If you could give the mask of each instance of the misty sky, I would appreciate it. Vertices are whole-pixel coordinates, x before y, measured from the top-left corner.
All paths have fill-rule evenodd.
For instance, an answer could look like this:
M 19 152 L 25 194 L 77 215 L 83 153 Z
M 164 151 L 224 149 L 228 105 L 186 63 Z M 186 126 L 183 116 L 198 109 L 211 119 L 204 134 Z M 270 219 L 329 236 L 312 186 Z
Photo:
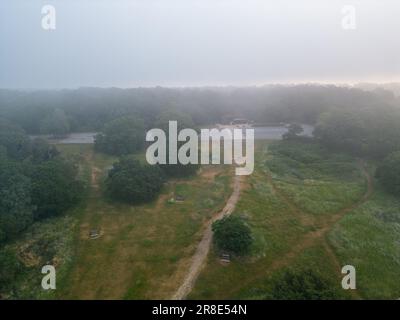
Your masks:
M 121 87 L 156 86 L 243 85 L 259 85 L 267 83 L 318 82 L 357 82 L 364 81 L 387 82 L 400 80 L 400 0 L 361 0 L 357 1 L 327 0 L 151 0 L 0 0 L 0 88 L 67 88 L 84 86 Z M 56 7 L 56 30 L 46 31 L 41 28 L 41 7 L 47 3 Z M 344 5 L 356 6 L 357 29 L 345 30 L 341 26 L 343 15 L 341 11 Z

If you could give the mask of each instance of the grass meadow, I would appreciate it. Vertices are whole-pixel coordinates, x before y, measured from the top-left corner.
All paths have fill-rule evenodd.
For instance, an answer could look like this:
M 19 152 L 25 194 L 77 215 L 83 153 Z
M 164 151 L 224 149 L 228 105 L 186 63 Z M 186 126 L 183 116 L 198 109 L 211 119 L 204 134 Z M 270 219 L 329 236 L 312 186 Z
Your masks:
M 189 299 L 271 299 L 272 284 L 286 269 L 300 270 L 313 269 L 332 282 L 340 298 L 347 299 L 396 299 L 400 297 L 400 232 L 400 200 L 384 192 L 377 182 L 373 180 L 373 192 L 366 198 L 368 186 L 366 174 L 373 178 L 375 168 L 373 161 L 363 162 L 348 155 L 329 152 L 316 144 L 305 142 L 279 142 L 257 141 L 255 172 L 245 179 L 240 199 L 233 214 L 241 216 L 251 228 L 254 239 L 250 254 L 241 258 L 233 258 L 230 264 L 221 264 L 213 247 Z M 79 166 L 80 178 L 86 181 L 87 193 L 84 201 L 65 216 L 45 220 L 30 227 L 19 240 L 6 246 L 16 252 L 25 266 L 18 277 L 11 297 L 39 299 L 169 299 L 178 287 L 187 271 L 191 258 L 204 230 L 205 222 L 223 207 L 232 190 L 233 169 L 226 166 L 202 166 L 197 176 L 167 182 L 158 198 L 150 204 L 135 206 L 114 203 L 104 197 L 103 182 L 116 158 L 93 152 L 91 145 L 58 145 L 64 156 L 73 159 Z M 57 291 L 41 291 L 41 266 L 49 263 L 57 266 Z M 357 273 L 357 291 L 341 290 L 341 267 L 347 264 L 355 266 Z M 90 239 L 89 232 L 94 228 L 101 234 L 98 239 Z M 184 198 L 183 202 L 171 201 L 178 195 Z M 137 158 L 143 160 L 143 154 L 137 154 Z
M 272 284 L 286 269 L 306 270 L 311 268 L 332 282 L 339 297 L 343 299 L 394 299 L 400 296 L 400 244 L 400 201 L 386 194 L 374 183 L 375 187 L 371 197 L 363 200 L 363 196 L 367 191 L 367 182 L 359 160 L 343 154 L 332 153 L 313 143 L 295 142 L 264 142 L 257 145 L 255 173 L 248 177 L 246 189 L 239 202 L 234 214 L 242 216 L 253 231 L 254 241 L 251 253 L 246 257 L 234 259 L 229 265 L 221 264 L 215 254 L 209 255 L 207 264 L 189 298 L 196 299 L 270 299 Z M 341 288 L 341 267 L 347 264 L 353 264 L 357 271 L 357 291 L 346 291 Z M 372 177 L 375 170 L 371 165 L 368 171 Z
M 146 205 L 132 206 L 110 202 L 102 194 L 102 183 L 111 165 L 117 159 L 93 152 L 90 146 L 62 146 L 64 153 L 82 160 L 82 168 L 90 167 L 91 173 L 90 191 L 88 199 L 80 219 L 80 226 L 76 233 L 75 260 L 65 281 L 65 286 L 59 290 L 59 297 L 77 299 L 133 299 L 170 298 L 176 289 L 186 271 L 186 266 L 201 235 L 204 222 L 208 220 L 217 209 L 222 208 L 231 191 L 231 173 L 229 168 L 223 166 L 215 167 L 203 167 L 197 176 L 180 180 L 169 180 L 158 199 Z M 94 240 L 88 239 L 89 231 L 94 228 L 100 231 L 100 238 Z M 170 200 L 177 195 L 184 197 L 184 202 L 174 202 Z

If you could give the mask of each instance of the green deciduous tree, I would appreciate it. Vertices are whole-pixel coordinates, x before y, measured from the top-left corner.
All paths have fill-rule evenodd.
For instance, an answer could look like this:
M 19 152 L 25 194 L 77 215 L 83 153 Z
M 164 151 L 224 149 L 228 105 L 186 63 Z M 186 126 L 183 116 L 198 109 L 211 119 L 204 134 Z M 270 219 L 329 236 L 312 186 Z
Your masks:
M 214 242 L 218 249 L 222 251 L 226 251 L 238 255 L 243 255 L 248 253 L 253 240 L 250 228 L 245 224 L 243 220 L 236 216 L 229 216 L 221 219 L 213 223 L 212 228 L 214 235 Z
M 33 207 L 31 203 L 30 190 L 31 192 L 30 180 L 20 172 L 18 165 L 4 158 L 0 160 L 0 242 L 4 241 L 16 235 L 33 222 Z
M 336 299 L 340 298 L 334 284 L 330 281 L 311 269 L 296 271 L 290 270 L 286 271 L 278 278 L 274 280 L 271 292 L 271 298 L 279 300 L 323 300 Z
M 119 118 L 110 122 L 105 125 L 103 130 L 95 138 L 95 150 L 101 152 L 113 155 L 127 155 L 139 151 L 144 147 L 145 139 L 145 128 L 143 120 L 132 116 L 126 117 Z
M 192 118 L 187 114 L 182 112 L 178 112 L 173 110 L 168 110 L 162 113 L 161 113 L 155 123 L 155 127 L 162 129 L 166 133 L 167 141 L 167 146 L 169 145 L 169 121 L 177 121 L 177 128 L 178 132 L 183 129 L 190 128 L 196 130 L 198 129 L 194 124 Z M 160 167 L 167 176 L 172 177 L 185 177 L 190 176 L 195 174 L 199 168 L 199 164 L 182 164 L 178 162 L 177 164 L 161 164 Z M 177 145 L 178 150 L 185 142 L 178 142 Z M 168 146 L 167 148 L 166 157 L 169 158 L 169 151 Z
M 77 179 L 77 171 L 74 165 L 63 159 L 57 158 L 52 160 L 41 163 L 33 168 L 32 177 L 32 202 L 36 207 L 35 214 L 35 218 L 43 218 L 58 215 L 75 206 L 79 201 L 83 195 L 84 187 L 83 182 Z
M 143 165 L 136 160 L 126 157 L 115 163 L 109 173 L 106 183 L 106 189 L 111 198 L 115 200 L 132 204 L 136 204 L 150 201 L 155 198 L 161 189 L 163 182 L 163 176 L 158 166 Z

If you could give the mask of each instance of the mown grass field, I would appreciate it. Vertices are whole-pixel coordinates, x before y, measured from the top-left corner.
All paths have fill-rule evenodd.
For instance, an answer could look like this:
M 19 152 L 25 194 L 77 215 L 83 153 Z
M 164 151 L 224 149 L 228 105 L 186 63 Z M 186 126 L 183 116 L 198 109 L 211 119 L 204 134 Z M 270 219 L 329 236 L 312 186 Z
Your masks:
M 272 283 L 287 269 L 302 270 L 310 268 L 316 271 L 334 284 L 339 297 L 346 299 L 373 298 L 398 298 L 400 294 L 400 241 L 400 202 L 376 187 L 370 198 L 362 162 L 347 155 L 330 153 L 314 144 L 281 142 L 271 143 L 266 142 L 258 144 L 255 171 L 247 180 L 247 186 L 240 199 L 234 214 L 242 216 L 251 228 L 255 239 L 250 256 L 234 260 L 228 265 L 222 265 L 215 253 L 209 255 L 207 264 L 189 298 L 194 299 L 267 299 L 271 297 Z M 341 267 L 347 264 L 353 264 L 357 271 L 357 290 L 351 292 L 341 289 Z M 369 167 L 371 177 L 374 170 Z
M 108 168 L 117 159 L 92 152 L 91 146 L 61 146 L 63 154 L 79 159 L 83 172 L 90 170 L 90 184 L 91 188 L 87 202 L 81 215 L 75 241 L 75 257 L 68 274 L 58 290 L 58 298 L 87 299 L 135 299 L 168 298 L 173 294 L 186 270 L 186 266 L 201 235 L 202 227 L 215 211 L 222 208 L 231 191 L 231 177 L 230 168 L 221 166 L 215 167 L 203 167 L 199 175 L 188 179 L 169 181 L 158 199 L 152 203 L 139 206 L 131 206 L 110 202 L 102 195 L 102 182 L 106 175 Z M 100 238 L 93 240 L 89 239 L 89 232 L 92 228 L 100 231 Z M 185 200 L 179 204 L 169 201 L 175 195 L 183 196 Z

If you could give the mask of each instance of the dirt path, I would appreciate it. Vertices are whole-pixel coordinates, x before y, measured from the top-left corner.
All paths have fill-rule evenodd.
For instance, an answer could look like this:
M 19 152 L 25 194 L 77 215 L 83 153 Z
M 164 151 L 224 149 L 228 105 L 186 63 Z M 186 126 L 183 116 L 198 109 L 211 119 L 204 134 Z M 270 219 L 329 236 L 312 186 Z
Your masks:
M 360 168 L 367 182 L 367 190 L 359 201 L 353 204 L 342 209 L 338 212 L 332 215 L 324 224 L 321 228 L 315 231 L 308 233 L 303 239 L 303 240 L 293 247 L 291 251 L 280 259 L 274 262 L 272 269 L 286 265 L 287 260 L 296 256 L 305 249 L 313 245 L 317 240 L 321 240 L 326 241 L 325 237 L 335 224 L 347 213 L 355 209 L 369 199 L 373 192 L 373 185 L 372 178 L 366 169 L 364 162 L 360 162 Z M 336 259 L 334 262 L 336 266 L 341 266 L 336 256 L 332 250 L 327 254 Z M 328 247 L 330 245 L 327 243 Z
M 234 210 L 237 203 L 239 199 L 242 186 L 242 176 L 235 176 L 234 181 L 233 191 L 224 208 L 220 211 L 211 219 L 207 223 L 205 229 L 202 239 L 198 245 L 194 254 L 192 258 L 188 272 L 185 277 L 183 282 L 171 299 L 175 300 L 180 300 L 185 299 L 192 289 L 201 270 L 204 265 L 211 246 L 212 240 L 212 223 L 220 219 L 226 215 L 230 215 Z
M 102 172 L 101 169 L 98 168 L 94 166 L 92 166 L 91 179 L 91 184 L 94 189 L 99 189 L 99 176 Z
M 240 286 L 242 287 L 256 281 L 261 273 L 264 277 L 266 272 L 272 272 L 287 266 L 302 252 L 306 249 L 314 245 L 319 241 L 326 244 L 325 249 L 329 249 L 327 251 L 328 256 L 332 259 L 336 267 L 341 271 L 341 265 L 335 254 L 327 241 L 326 236 L 335 224 L 347 213 L 355 209 L 367 201 L 371 196 L 373 192 L 373 179 L 367 170 L 364 162 L 360 160 L 360 169 L 366 179 L 367 185 L 367 189 L 363 196 L 355 203 L 342 209 L 330 217 L 320 228 L 305 235 L 301 241 L 291 248 L 291 250 L 275 261 L 267 268 L 263 265 L 261 266 L 264 272 L 258 272 L 258 270 L 254 270 L 253 274 L 248 276 L 244 281 L 241 281 Z M 283 195 L 280 196 L 284 197 L 287 201 L 291 202 L 288 198 Z M 353 293 L 356 298 L 360 298 L 357 293 Z M 275 192 L 280 192 L 278 188 L 274 188 Z M 295 210 L 299 213 L 302 214 L 302 210 Z M 290 208 L 294 205 L 292 202 Z M 270 181 L 273 184 L 272 178 Z
M 359 202 L 354 205 L 350 210 L 351 210 L 365 202 L 370 198 L 373 192 L 373 181 L 371 176 L 367 171 L 365 162 L 360 161 L 360 166 L 361 170 L 367 181 L 367 191 Z M 341 272 L 342 266 L 338 258 L 335 253 L 325 234 L 323 245 L 326 252 L 338 271 L 339 276 L 342 276 Z M 356 299 L 363 299 L 356 290 L 350 290 L 351 295 Z M 344 210 L 343 215 L 339 219 L 348 211 Z

